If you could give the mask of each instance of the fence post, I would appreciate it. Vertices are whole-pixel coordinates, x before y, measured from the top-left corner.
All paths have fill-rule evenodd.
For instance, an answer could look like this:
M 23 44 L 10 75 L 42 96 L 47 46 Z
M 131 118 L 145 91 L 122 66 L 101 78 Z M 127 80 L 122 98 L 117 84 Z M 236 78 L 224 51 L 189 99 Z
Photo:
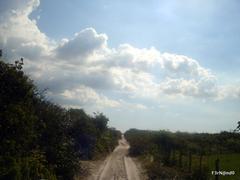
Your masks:
M 188 171 L 191 172 L 191 167 L 192 169 L 191 165 L 192 167 L 192 155 L 190 151 L 189 154 L 189 165 L 188 163 L 189 167 L 188 165 Z
M 216 173 L 215 176 L 215 180 L 219 180 L 219 174 L 218 173 L 220 169 L 220 165 L 219 167 L 220 161 L 218 157 L 215 161 L 215 169 Z
M 179 156 L 179 166 L 181 169 L 182 165 L 182 151 L 180 149 Z
M 199 162 L 199 168 L 201 174 L 202 172 L 202 162 L 203 154 L 201 152 Z

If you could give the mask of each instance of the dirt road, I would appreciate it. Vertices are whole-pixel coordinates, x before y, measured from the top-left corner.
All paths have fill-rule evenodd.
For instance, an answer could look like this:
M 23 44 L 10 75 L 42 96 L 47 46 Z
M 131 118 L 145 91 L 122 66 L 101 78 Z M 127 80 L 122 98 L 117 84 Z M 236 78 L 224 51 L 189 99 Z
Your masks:
M 100 167 L 98 171 L 91 179 L 98 180 L 140 180 L 139 172 L 135 164 L 131 158 L 127 156 L 128 152 L 129 146 L 126 140 L 125 140 L 123 136 L 121 140 L 119 140 L 119 144 L 115 149 L 113 152 L 105 161 Z

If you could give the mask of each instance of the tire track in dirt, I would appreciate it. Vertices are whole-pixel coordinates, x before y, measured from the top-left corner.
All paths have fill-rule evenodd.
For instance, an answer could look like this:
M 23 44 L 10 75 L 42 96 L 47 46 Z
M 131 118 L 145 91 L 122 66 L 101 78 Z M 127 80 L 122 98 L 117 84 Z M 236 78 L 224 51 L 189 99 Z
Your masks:
M 128 155 L 128 153 L 129 146 L 123 135 L 121 140 L 119 140 L 119 144 L 112 153 L 106 160 L 99 169 L 97 176 L 93 179 L 98 180 L 140 180 L 140 178 L 138 170 L 135 164 L 130 157 L 126 156 Z

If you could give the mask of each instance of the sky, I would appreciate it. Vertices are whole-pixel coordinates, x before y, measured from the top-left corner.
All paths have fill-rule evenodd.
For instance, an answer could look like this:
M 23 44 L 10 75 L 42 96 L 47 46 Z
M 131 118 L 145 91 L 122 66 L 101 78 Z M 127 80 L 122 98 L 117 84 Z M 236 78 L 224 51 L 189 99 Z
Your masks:
M 94 0 L 90 1 L 78 0 L 65 1 L 61 0 L 0 0 L 0 49 L 3 49 L 3 56 L 6 62 L 12 62 L 20 57 L 24 57 L 24 70 L 38 86 L 40 90 L 47 89 L 46 98 L 67 108 L 84 108 L 87 113 L 102 112 L 109 118 L 109 125 L 124 131 L 131 128 L 158 130 L 162 129 L 174 131 L 203 132 L 216 132 L 235 129 L 240 118 L 240 22 L 240 2 L 236 0 L 193 0 L 151 0 L 147 1 L 107 0 Z

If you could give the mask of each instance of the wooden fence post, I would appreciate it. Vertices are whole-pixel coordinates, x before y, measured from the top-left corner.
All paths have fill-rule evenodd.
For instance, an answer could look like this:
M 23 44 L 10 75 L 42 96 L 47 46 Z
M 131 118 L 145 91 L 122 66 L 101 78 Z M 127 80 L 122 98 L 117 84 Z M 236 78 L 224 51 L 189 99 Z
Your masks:
M 216 172 L 215 176 L 215 180 L 219 180 L 219 173 L 218 175 L 220 168 L 219 163 L 220 165 L 220 161 L 221 160 L 217 159 L 215 161 L 215 170 Z
M 188 171 L 191 172 L 192 166 L 192 155 L 190 151 L 189 154 L 189 158 Z
M 180 149 L 179 156 L 179 166 L 181 169 L 182 165 L 182 151 Z

